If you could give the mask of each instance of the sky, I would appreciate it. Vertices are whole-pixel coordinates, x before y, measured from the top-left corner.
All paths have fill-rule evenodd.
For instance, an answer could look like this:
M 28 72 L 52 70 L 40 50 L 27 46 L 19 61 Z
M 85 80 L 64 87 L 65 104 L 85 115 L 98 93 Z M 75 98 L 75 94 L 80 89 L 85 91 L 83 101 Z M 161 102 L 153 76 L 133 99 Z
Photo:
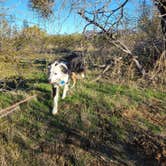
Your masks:
M 46 21 L 38 17 L 38 15 L 34 12 L 28 8 L 28 0 L 6 0 L 2 5 L 3 8 L 5 8 L 4 10 L 9 17 L 7 18 L 11 17 L 8 15 L 12 15 L 12 16 L 16 22 L 15 23 L 20 29 L 23 25 L 23 21 L 26 19 L 28 22 L 29 26 L 36 25 L 37 25 L 41 28 L 46 30 L 49 34 L 62 34 L 81 33 L 84 25 L 85 25 L 85 22 L 80 19 L 80 16 L 77 15 L 72 13 L 68 18 L 68 12 L 67 12 L 62 16 L 56 16 L 56 17 Z
M 81 33 L 83 29 L 83 28 L 86 24 L 87 23 L 83 20 L 82 20 L 80 16 L 75 13 L 71 13 L 69 17 L 67 17 L 69 12 L 67 8 L 66 11 L 60 12 L 61 14 L 60 16 L 59 13 L 58 14 L 55 8 L 56 17 L 53 18 L 48 21 L 42 19 L 38 17 L 38 16 L 35 12 L 31 11 L 28 7 L 28 0 L 4 0 L 4 3 L 1 4 L 5 11 L 7 15 L 12 15 L 15 21 L 13 24 L 15 24 L 21 29 L 23 26 L 23 21 L 26 19 L 28 22 L 29 26 L 35 25 L 39 25 L 38 26 L 46 31 L 50 34 L 62 34 Z M 131 1 L 126 7 L 129 14 L 129 15 L 133 16 L 137 16 L 139 11 L 135 10 L 138 8 L 136 1 L 138 2 L 141 0 L 129 0 Z M 150 3 L 150 0 L 147 0 L 148 3 Z M 119 0 L 114 0 L 117 1 Z M 90 0 L 92 1 L 94 0 Z

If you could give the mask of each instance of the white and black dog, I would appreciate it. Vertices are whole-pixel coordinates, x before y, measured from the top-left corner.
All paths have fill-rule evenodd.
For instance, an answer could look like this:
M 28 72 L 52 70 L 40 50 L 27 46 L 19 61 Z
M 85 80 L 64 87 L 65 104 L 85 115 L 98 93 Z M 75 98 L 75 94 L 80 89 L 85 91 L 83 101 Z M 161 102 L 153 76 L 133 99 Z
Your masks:
M 80 74 L 82 78 L 84 78 L 85 70 L 85 64 L 82 56 L 79 55 L 75 53 L 71 53 L 71 54 L 65 57 L 55 61 L 48 66 L 48 76 L 49 74 L 48 80 L 50 84 L 52 84 L 53 97 L 54 103 L 53 107 L 52 114 L 56 114 L 58 111 L 58 105 L 59 89 L 60 87 L 64 87 L 62 97 L 63 100 L 66 96 L 66 94 L 69 89 L 69 84 L 71 79 L 73 82 L 72 88 L 75 86 L 77 79 L 81 78 L 79 76 Z

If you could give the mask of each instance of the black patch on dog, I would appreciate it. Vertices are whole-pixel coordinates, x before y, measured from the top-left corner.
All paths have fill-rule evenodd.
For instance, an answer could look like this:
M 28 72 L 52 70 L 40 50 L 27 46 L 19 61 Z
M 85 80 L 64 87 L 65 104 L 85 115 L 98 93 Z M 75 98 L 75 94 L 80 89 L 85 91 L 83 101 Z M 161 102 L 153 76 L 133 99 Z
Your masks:
M 62 72 L 66 74 L 68 73 L 68 69 L 66 67 L 62 66 L 60 66 Z
M 71 54 L 67 56 L 62 58 L 61 60 L 65 62 L 68 68 L 70 73 L 73 72 L 80 73 L 84 71 L 85 71 L 85 67 L 84 60 L 82 55 L 79 55 L 73 52 L 72 54 L 71 52 Z
M 55 97 L 57 92 L 57 88 L 53 86 L 52 87 L 52 96 Z
M 59 63 L 55 63 L 54 66 L 57 66 L 58 64 Z
M 84 59 L 81 53 L 78 54 L 74 52 L 73 52 L 68 55 L 63 57 L 58 60 L 55 61 L 59 62 L 55 64 L 55 66 L 59 63 L 61 62 L 66 64 L 68 69 L 66 69 L 63 65 L 62 69 L 62 72 L 70 74 L 73 72 L 78 73 L 84 72 L 86 68 L 85 67 Z M 53 64 L 55 62 L 54 60 Z

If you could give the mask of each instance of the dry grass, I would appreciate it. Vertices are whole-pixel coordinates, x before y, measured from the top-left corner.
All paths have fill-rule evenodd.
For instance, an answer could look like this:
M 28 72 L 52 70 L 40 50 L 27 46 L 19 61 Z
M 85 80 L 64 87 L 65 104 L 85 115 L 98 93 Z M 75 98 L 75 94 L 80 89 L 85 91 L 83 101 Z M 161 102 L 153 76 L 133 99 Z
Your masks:
M 29 56 L 24 56 L 17 54 L 17 63 L 8 63 L 3 60 L 0 64 L 1 68 L 0 77 L 5 79 L 6 84 L 3 88 L 7 88 L 7 92 L 0 92 L 0 108 L 4 108 L 22 99 L 31 94 L 37 94 L 38 98 L 23 105 L 13 114 L 3 119 L 0 119 L 0 153 L 0 164 L 4 165 L 95 165 L 146 165 L 159 164 L 165 156 L 165 148 L 166 144 L 165 139 L 166 134 L 165 121 L 166 99 L 164 82 L 160 81 L 151 82 L 149 78 L 150 74 L 147 78 L 141 78 L 135 75 L 137 72 L 133 63 L 128 66 L 125 59 L 119 59 L 101 79 L 97 82 L 91 82 L 100 72 L 96 70 L 88 70 L 86 79 L 78 83 L 75 89 L 70 91 L 70 95 L 64 100 L 60 100 L 59 105 L 59 114 L 53 117 L 50 112 L 52 107 L 51 88 L 46 81 L 47 63 L 57 57 L 43 54 L 29 54 Z M 11 86 L 15 87 L 15 83 L 19 85 L 11 91 L 9 88 Z M 12 82 L 19 77 L 21 82 Z M 163 75 L 162 80 L 166 79 Z M 159 73 L 156 75 L 160 78 Z M 156 67 L 157 71 L 160 68 Z M 160 72 L 161 75 L 165 72 Z

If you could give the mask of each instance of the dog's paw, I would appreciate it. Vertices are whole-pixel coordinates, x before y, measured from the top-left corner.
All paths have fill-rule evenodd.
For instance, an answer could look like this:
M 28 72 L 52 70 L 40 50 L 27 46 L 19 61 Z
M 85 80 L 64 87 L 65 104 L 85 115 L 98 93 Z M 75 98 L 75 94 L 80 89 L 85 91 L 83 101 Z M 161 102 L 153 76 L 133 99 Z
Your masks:
M 54 115 L 55 115 L 59 112 L 57 110 L 53 110 L 52 113 Z
M 62 96 L 62 99 L 65 99 L 66 97 L 67 96 Z

